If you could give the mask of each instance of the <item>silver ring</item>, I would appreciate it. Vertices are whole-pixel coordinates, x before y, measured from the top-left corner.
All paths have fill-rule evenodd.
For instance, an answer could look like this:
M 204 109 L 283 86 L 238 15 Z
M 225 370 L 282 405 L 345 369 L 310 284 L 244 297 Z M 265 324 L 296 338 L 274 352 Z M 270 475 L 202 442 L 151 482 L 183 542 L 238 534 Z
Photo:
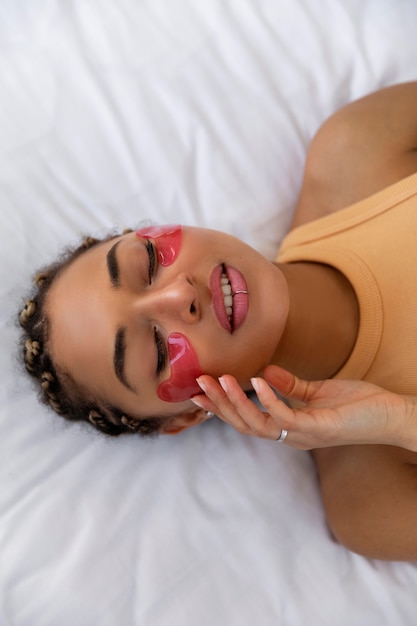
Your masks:
M 284 429 L 282 429 L 279 436 L 276 441 L 279 443 L 280 443 L 284 442 L 288 434 L 288 431 Z
M 247 294 L 248 296 L 248 291 L 246 290 L 237 290 L 234 292 L 232 292 L 232 297 L 238 294 Z

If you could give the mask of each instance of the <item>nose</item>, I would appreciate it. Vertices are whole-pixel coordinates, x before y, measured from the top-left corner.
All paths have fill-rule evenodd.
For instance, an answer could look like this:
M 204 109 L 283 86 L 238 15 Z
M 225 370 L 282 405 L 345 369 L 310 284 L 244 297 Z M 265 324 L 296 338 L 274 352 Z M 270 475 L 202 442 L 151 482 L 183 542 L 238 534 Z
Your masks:
M 191 281 L 185 274 L 181 273 L 176 275 L 170 282 L 160 286 L 152 286 L 147 292 L 140 295 L 135 305 L 139 312 L 149 318 L 163 320 L 167 318 L 174 321 L 180 321 L 186 324 L 192 324 L 196 322 L 200 319 L 200 307 L 198 297 L 198 293 Z

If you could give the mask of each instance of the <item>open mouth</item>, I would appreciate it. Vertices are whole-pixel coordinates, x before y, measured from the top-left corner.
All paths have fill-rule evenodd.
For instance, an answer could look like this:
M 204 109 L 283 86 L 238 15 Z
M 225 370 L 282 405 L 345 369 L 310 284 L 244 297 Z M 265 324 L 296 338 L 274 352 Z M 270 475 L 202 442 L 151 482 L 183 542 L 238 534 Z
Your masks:
M 235 268 L 223 264 L 215 267 L 210 277 L 210 288 L 212 295 L 212 303 L 215 314 L 221 326 L 230 333 L 235 332 L 243 323 L 247 315 L 249 303 L 247 287 L 246 282 L 242 274 Z

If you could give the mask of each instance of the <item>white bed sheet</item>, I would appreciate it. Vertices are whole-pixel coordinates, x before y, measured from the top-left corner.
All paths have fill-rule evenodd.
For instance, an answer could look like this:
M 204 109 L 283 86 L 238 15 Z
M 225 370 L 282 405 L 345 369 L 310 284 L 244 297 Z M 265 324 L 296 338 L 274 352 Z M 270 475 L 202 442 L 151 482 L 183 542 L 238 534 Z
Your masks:
M 384 85 L 417 78 L 416 0 L 189 0 L 0 0 L 0 235 L 1 239 L 0 530 L 0 626 L 254 626 L 327 626 L 398 626 L 415 624 L 417 564 L 375 562 L 352 554 L 331 539 L 325 523 L 313 464 L 308 454 L 269 442 L 245 438 L 215 420 L 175 438 L 107 440 L 77 425 L 68 425 L 35 402 L 31 385 L 22 375 L 14 354 L 18 333 L 12 318 L 35 267 L 51 260 L 64 244 L 76 242 L 81 233 L 104 234 L 110 227 L 136 226 L 142 219 L 212 226 L 238 235 L 272 258 L 287 228 L 300 182 L 307 144 L 323 119 L 340 105 Z

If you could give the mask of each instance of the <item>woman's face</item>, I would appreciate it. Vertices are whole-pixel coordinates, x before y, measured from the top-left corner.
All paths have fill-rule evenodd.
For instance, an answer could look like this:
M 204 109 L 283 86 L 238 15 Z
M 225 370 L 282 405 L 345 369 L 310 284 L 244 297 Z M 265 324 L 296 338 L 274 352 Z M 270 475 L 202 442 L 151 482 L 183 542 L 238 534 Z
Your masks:
M 249 379 L 269 362 L 283 331 L 289 308 L 287 286 L 281 271 L 253 249 L 230 235 L 207 229 L 173 226 L 144 230 L 114 238 L 85 252 L 63 271 L 50 290 L 47 307 L 50 324 L 50 349 L 57 364 L 96 399 L 118 407 L 128 414 L 139 418 L 183 413 L 196 409 L 189 397 L 197 392 L 195 376 L 202 372 L 216 377 L 226 373 L 234 375 L 245 389 L 250 388 Z M 223 291 L 232 291 L 231 297 L 224 299 Z

